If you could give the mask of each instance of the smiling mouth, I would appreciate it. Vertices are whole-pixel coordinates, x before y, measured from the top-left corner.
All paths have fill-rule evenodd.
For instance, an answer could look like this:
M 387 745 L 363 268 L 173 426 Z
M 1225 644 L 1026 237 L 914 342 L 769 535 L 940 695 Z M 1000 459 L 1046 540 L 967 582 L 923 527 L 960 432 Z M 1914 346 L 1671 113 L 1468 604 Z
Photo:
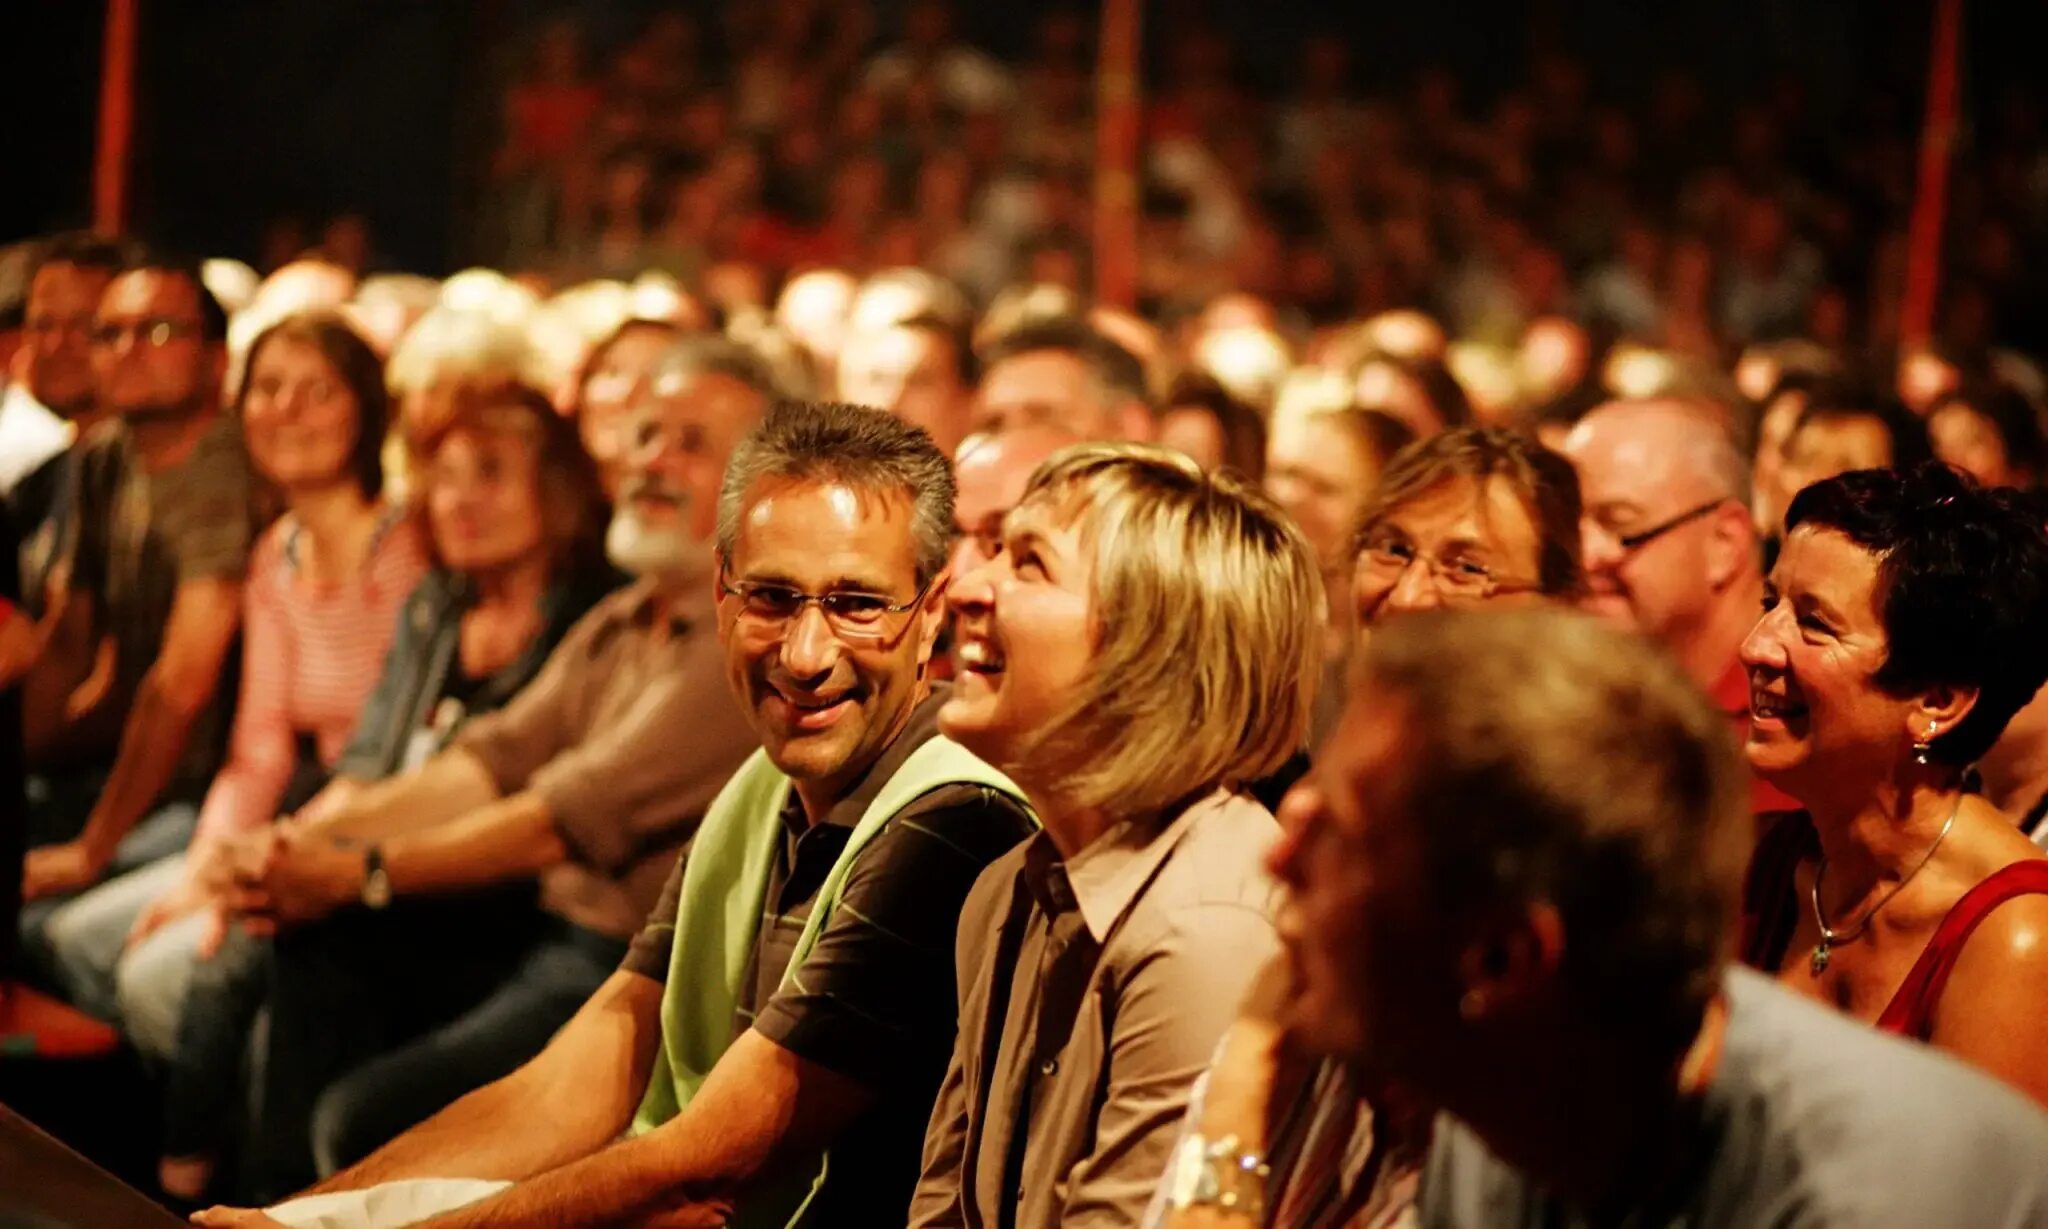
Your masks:
M 958 664 L 963 671 L 987 678 L 1001 675 L 1005 668 L 1005 660 L 1000 651 L 989 641 L 981 639 L 966 639 L 956 647 L 956 657 Z
M 1808 712 L 1807 706 L 1790 699 L 1753 688 L 1750 700 L 1750 710 L 1752 718 L 1780 721 L 1802 717 Z

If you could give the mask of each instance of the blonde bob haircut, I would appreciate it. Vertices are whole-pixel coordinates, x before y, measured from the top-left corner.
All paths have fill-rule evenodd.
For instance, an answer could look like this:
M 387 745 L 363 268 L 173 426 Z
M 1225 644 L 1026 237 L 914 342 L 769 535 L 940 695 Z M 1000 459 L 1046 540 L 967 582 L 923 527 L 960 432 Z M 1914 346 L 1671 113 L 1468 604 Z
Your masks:
M 1060 713 L 1026 742 L 1020 757 L 1056 775 L 1068 800 L 1122 817 L 1164 812 L 1220 787 L 1236 789 L 1271 775 L 1304 746 L 1322 665 L 1325 600 L 1315 553 L 1285 514 L 1260 491 L 1227 473 L 1206 474 L 1191 460 L 1167 449 L 1133 444 L 1083 444 L 1058 453 L 1036 471 L 1019 505 L 1040 505 L 1079 530 L 1083 549 L 1092 555 L 1093 660 L 1088 676 Z

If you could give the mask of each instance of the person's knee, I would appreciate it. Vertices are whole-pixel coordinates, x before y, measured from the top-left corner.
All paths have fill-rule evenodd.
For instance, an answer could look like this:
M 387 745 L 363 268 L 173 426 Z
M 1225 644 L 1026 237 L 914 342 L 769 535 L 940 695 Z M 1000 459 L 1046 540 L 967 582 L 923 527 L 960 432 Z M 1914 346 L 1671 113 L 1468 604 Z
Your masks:
M 150 937 L 121 958 L 115 969 L 115 999 L 125 1033 L 136 1050 L 160 1061 L 174 1055 L 196 955 L 196 938 L 189 927 L 174 925 Z
M 25 926 L 24 945 L 50 973 L 65 996 L 83 1011 L 108 1019 L 114 1014 L 114 972 L 126 935 L 126 925 L 95 907 L 90 895 L 67 902 L 41 915 L 34 934 Z

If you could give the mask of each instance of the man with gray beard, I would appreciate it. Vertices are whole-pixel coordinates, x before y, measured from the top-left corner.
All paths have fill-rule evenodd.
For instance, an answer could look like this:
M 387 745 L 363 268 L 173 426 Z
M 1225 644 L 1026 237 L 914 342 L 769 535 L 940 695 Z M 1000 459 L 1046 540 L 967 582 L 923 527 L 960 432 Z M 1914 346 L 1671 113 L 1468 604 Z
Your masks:
M 607 546 L 613 562 L 638 577 L 574 626 L 530 685 L 501 710 L 470 722 L 442 754 L 307 824 L 287 823 L 240 867 L 246 913 L 279 927 L 268 1053 L 260 1067 L 247 1180 L 253 1197 L 278 1195 L 350 1163 L 472 1089 L 505 1075 L 533 1056 L 614 969 L 712 798 L 755 744 L 725 681 L 714 615 L 712 555 L 719 483 L 729 451 L 766 409 L 774 393 L 764 365 L 725 341 L 691 339 L 666 357 L 627 432 L 627 463 Z

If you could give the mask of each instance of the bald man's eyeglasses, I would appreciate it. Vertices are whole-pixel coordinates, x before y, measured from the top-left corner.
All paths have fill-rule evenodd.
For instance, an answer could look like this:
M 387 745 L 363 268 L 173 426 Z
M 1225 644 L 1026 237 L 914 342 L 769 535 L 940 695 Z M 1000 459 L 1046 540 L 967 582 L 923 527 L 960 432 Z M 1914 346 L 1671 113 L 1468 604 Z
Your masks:
M 1626 534 L 1614 534 L 1615 540 L 1623 550 L 1632 553 L 1685 525 L 1700 519 L 1717 510 L 1729 501 L 1724 498 L 1717 498 L 1649 528 Z

